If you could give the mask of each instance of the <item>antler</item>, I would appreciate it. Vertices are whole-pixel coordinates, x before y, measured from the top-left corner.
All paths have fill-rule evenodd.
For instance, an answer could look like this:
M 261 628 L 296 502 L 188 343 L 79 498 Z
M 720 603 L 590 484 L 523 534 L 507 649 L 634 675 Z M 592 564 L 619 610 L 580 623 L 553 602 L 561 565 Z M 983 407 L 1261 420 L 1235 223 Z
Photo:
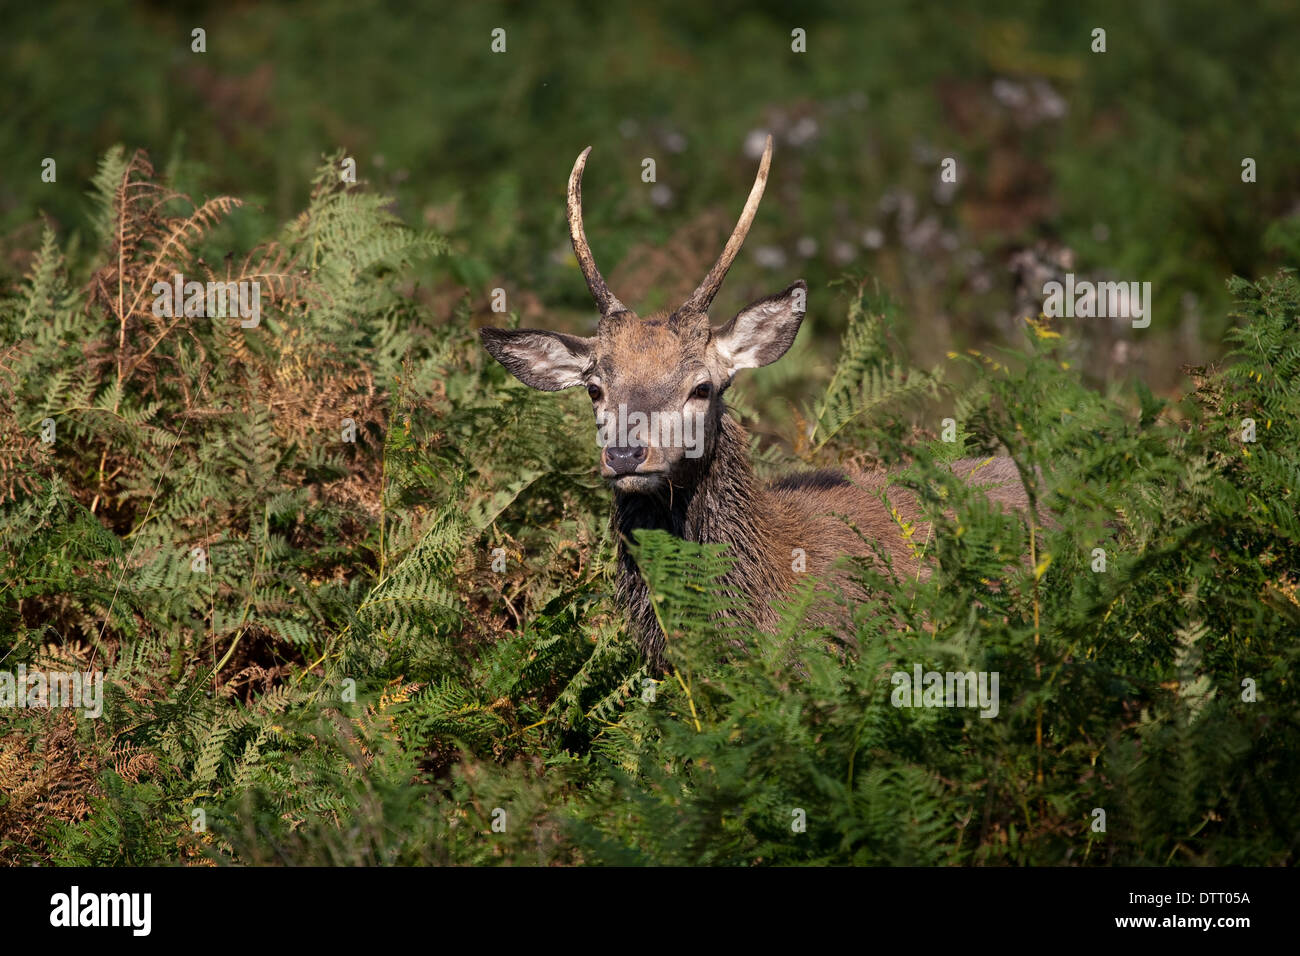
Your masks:
M 590 145 L 577 158 L 569 179 L 567 194 L 567 214 L 574 251 L 588 287 L 603 316 L 608 316 L 627 309 L 619 299 L 610 291 L 596 265 L 585 235 L 582 212 L 581 183 L 587 157 L 591 150 Z
M 755 216 L 765 188 L 770 164 L 773 143 L 771 135 L 768 135 L 756 178 L 744 208 L 732 234 L 718 260 L 700 285 L 677 311 L 678 315 L 694 312 L 706 313 L 746 238 Z

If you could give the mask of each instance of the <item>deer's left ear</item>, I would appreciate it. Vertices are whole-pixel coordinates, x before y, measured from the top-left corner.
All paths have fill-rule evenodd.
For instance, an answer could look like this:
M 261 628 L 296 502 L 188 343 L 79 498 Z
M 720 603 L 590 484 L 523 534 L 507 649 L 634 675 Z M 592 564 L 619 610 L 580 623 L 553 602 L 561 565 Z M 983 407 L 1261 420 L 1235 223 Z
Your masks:
M 807 286 L 805 280 L 799 280 L 782 292 L 759 300 L 746 307 L 714 333 L 714 346 L 724 365 L 732 372 L 740 369 L 766 366 L 776 361 L 792 346 L 806 311 Z
M 485 327 L 479 330 L 482 344 L 508 371 L 523 383 L 535 389 L 553 391 L 581 385 L 585 371 L 591 362 L 591 340 L 567 334 L 540 330 L 520 329 L 504 329 Z

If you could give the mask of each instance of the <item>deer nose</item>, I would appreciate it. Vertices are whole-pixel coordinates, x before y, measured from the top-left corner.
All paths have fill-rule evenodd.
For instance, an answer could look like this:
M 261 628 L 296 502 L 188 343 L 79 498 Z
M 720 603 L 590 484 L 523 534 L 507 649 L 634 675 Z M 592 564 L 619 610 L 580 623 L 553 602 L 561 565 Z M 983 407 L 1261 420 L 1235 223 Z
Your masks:
M 621 447 L 608 446 L 603 449 L 603 456 L 606 464 L 617 475 L 623 475 L 632 473 L 640 463 L 646 459 L 647 449 L 644 445 Z

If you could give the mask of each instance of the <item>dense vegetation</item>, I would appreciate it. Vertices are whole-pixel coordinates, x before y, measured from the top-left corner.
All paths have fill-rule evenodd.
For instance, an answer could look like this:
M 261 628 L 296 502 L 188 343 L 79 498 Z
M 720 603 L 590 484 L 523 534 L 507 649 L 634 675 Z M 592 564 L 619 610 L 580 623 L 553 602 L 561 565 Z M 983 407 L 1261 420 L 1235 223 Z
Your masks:
M 926 548 L 938 570 L 924 582 L 862 566 L 875 600 L 857 609 L 857 652 L 846 654 L 801 621 L 797 595 L 777 636 L 719 634 L 724 598 L 708 586 L 729 555 L 649 534 L 639 542 L 669 642 L 671 671 L 652 684 L 612 605 L 606 493 L 595 473 L 590 411 L 581 395 L 543 396 L 520 387 L 476 345 L 468 298 L 433 315 L 410 278 L 446 241 L 406 227 L 381 195 L 339 182 L 340 153 L 321 164 L 304 210 L 239 259 L 222 224 L 245 214 L 233 198 L 191 203 L 139 154 L 112 149 L 94 175 L 94 233 L 81 245 L 47 232 L 23 281 L 0 300 L 0 623 L 6 667 L 105 671 L 104 715 L 92 721 L 67 710 L 8 711 L 0 739 L 0 860 L 19 863 L 421 863 L 1296 863 L 1300 781 L 1295 683 L 1300 570 L 1300 285 L 1292 272 L 1227 285 L 1235 305 L 1224 363 L 1196 370 L 1176 400 L 1136 386 L 1088 387 L 1071 355 L 1077 328 L 1031 318 L 1016 349 L 956 351 L 934 368 L 912 368 L 895 344 L 901 313 L 867 279 L 814 288 L 819 313 L 842 312 L 846 329 L 833 373 L 778 440 L 756 443 L 761 470 L 862 460 L 899 466 L 937 522 Z M 155 281 L 174 273 L 261 281 L 266 298 L 259 326 L 243 329 L 235 317 L 158 317 L 151 308 Z M 995 511 L 946 476 L 944 461 L 1006 448 L 1052 517 L 1039 527 Z M 891 673 L 927 669 L 999 672 L 1000 713 L 893 707 Z M 939 438 L 947 417 L 960 426 L 957 442 Z
M 870 270 L 902 307 L 902 338 L 926 365 L 950 349 L 1013 340 L 1039 289 L 1024 260 L 1073 263 L 1075 272 L 1152 282 L 1156 320 L 1146 336 L 1117 336 L 1102 322 L 1078 329 L 1072 357 L 1094 381 L 1141 376 L 1157 394 L 1181 388 L 1180 364 L 1218 358 L 1231 307 L 1223 277 L 1263 278 L 1300 257 L 1300 162 L 1294 148 L 1300 81 L 1291 44 L 1300 22 L 1290 0 L 1262 0 L 1243 13 L 1211 0 L 1091 0 L 1084 4 L 1013 0 L 960 4 L 839 0 L 624 3 L 389 3 L 377 8 L 342 0 L 273 4 L 48 3 L 8 9 L 0 91 L 0 268 L 6 281 L 22 275 L 47 217 L 61 235 L 82 228 L 84 184 L 113 143 L 145 148 L 182 191 L 239 195 L 249 203 L 226 228 L 223 248 L 244 252 L 304 207 L 318 156 L 344 147 L 405 222 L 439 230 L 452 251 L 418 276 L 441 317 L 466 289 L 476 311 L 502 286 L 527 323 L 578 330 L 591 306 L 563 235 L 563 185 L 576 153 L 591 144 L 587 227 L 602 266 L 623 300 L 654 308 L 687 294 L 699 279 L 688 266 L 712 261 L 752 181 L 756 154 L 742 149 L 754 129 L 777 134 L 772 189 L 718 305 L 734 309 L 803 275 L 818 290 L 847 270 Z M 750 396 L 768 422 L 826 383 L 846 310 L 815 307 L 797 363 Z M 935 186 L 941 158 L 957 160 L 956 189 Z M 657 160 L 657 189 L 640 181 L 643 158 Z M 44 158 L 58 160 L 58 183 L 39 180 Z M 1256 182 L 1241 182 L 1243 156 L 1257 161 Z M 793 28 L 806 31 L 807 53 L 791 52 Z M 1107 30 L 1107 52 L 1093 54 L 1091 32 Z M 206 53 L 191 51 L 193 29 L 206 30 Z M 506 52 L 490 51 L 495 28 L 506 30 Z

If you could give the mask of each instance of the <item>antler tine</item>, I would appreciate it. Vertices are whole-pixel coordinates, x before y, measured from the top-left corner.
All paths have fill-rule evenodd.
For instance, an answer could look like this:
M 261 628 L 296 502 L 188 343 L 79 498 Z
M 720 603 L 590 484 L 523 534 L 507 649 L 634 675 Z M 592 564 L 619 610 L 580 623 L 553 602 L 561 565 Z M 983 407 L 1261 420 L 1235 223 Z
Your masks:
M 677 311 L 679 315 L 690 312 L 703 313 L 707 311 L 744 242 L 755 216 L 765 188 L 770 165 L 773 145 L 772 136 L 768 135 L 754 184 L 734 230 L 718 260 L 700 285 Z
M 588 287 L 603 316 L 608 316 L 627 309 L 619 299 L 610 291 L 596 265 L 585 234 L 582 211 L 581 183 L 587 157 L 591 150 L 590 145 L 578 156 L 569 179 L 567 194 L 567 214 L 574 251 Z

